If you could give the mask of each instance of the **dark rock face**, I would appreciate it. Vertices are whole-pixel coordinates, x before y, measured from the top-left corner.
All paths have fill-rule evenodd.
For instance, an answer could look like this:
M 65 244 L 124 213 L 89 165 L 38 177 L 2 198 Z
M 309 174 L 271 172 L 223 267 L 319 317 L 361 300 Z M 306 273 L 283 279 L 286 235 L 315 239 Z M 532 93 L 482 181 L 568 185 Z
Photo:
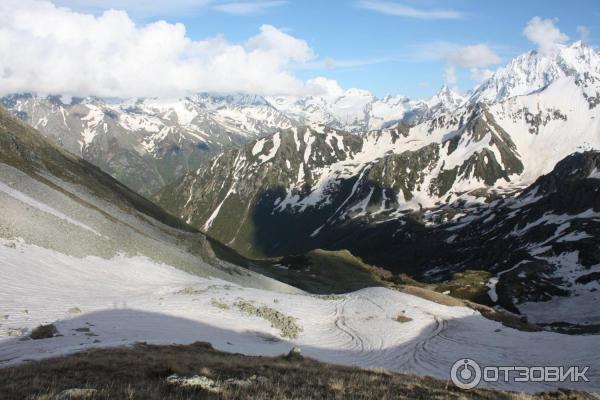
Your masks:
M 251 143 L 239 150 L 222 153 L 207 165 L 175 182 L 156 196 L 157 201 L 168 210 L 242 252 L 253 255 L 282 255 L 313 248 L 324 242 L 322 233 L 334 226 L 341 227 L 358 216 L 376 219 L 409 208 L 431 207 L 435 202 L 444 202 L 457 195 L 457 188 L 464 186 L 475 188 L 481 185 L 492 185 L 498 182 L 510 182 L 510 175 L 522 173 L 523 167 L 514 144 L 506 132 L 496 124 L 484 105 L 476 105 L 465 110 L 461 118 L 440 117 L 425 125 L 452 131 L 439 141 L 412 135 L 412 128 L 402 124 L 389 129 L 357 135 L 330 128 L 315 129 L 304 127 L 290 129 Z M 453 153 L 466 153 L 471 155 L 462 159 Z M 481 149 L 473 152 L 472 147 Z
M 487 204 L 470 207 L 454 204 L 407 215 L 403 218 L 375 224 L 371 221 L 350 221 L 334 230 L 321 233 L 326 242 L 325 247 L 349 249 L 367 262 L 379 265 L 396 272 L 405 272 L 423 280 L 440 281 L 449 279 L 453 272 L 468 270 L 487 270 L 499 277 L 495 290 L 497 297 L 494 301 L 510 311 L 519 312 L 521 303 L 530 302 L 545 302 L 557 297 L 593 297 L 599 282 L 600 250 L 600 179 L 594 175 L 600 165 L 600 152 L 586 152 L 571 155 L 559 163 L 551 173 L 542 177 L 519 195 L 493 201 Z M 466 215 L 456 220 L 451 219 L 458 212 Z M 591 322 L 598 317 L 590 315 Z

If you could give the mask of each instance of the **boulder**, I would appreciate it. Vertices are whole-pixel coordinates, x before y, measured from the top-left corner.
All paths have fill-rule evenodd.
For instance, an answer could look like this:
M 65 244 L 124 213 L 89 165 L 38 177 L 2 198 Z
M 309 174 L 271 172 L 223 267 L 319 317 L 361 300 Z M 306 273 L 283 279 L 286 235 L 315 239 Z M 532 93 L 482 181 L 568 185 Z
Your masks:
M 220 387 L 216 383 L 215 381 L 205 376 L 196 375 L 189 377 L 183 377 L 176 374 L 172 374 L 166 378 L 166 383 L 169 385 L 178 387 L 183 388 L 187 388 L 205 390 L 209 392 L 217 393 L 221 391 Z

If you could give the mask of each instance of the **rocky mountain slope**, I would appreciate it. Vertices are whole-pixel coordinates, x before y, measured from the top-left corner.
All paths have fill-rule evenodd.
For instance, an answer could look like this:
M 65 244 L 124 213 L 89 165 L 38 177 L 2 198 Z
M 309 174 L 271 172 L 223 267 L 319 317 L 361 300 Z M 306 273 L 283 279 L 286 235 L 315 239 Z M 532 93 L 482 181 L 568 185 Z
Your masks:
M 68 99 L 58 96 L 13 95 L 2 98 L 0 102 L 15 115 L 34 126 L 57 144 L 83 157 L 140 193 L 150 195 L 187 173 L 198 168 L 215 155 L 253 140 L 293 126 L 330 127 L 355 133 L 388 128 L 397 123 L 413 125 L 437 118 L 461 108 L 476 106 L 480 103 L 494 104 L 545 89 L 554 82 L 571 78 L 589 89 L 585 93 L 587 104 L 598 104 L 597 82 L 600 69 L 600 59 L 596 51 L 578 42 L 570 46 L 560 46 L 555 53 L 548 55 L 533 51 L 518 57 L 479 86 L 466 99 L 445 86 L 428 101 L 416 101 L 403 96 L 389 96 L 378 98 L 367 91 L 352 88 L 336 95 L 300 97 L 265 97 L 249 95 L 231 95 L 203 94 L 175 100 L 138 99 L 120 100 L 90 98 L 86 99 Z M 517 109 L 506 111 L 512 114 L 522 112 L 527 115 L 509 117 L 528 124 L 530 129 L 553 118 L 566 115 L 565 103 L 553 110 L 548 104 L 539 109 L 535 104 L 516 104 Z
M 516 96 L 525 95 L 544 88 L 557 79 L 567 77 L 584 78 L 591 75 L 598 75 L 600 71 L 600 58 L 597 51 L 579 41 L 567 46 L 558 45 L 556 50 L 549 54 L 544 54 L 533 50 L 514 59 L 506 66 L 498 70 L 488 79 L 476 88 L 469 98 L 469 102 L 473 103 L 480 102 L 497 102 Z
M 323 228 L 359 215 L 388 216 L 392 218 L 407 210 L 433 207 L 440 203 L 450 203 L 462 198 L 483 199 L 493 194 L 518 191 L 552 169 L 557 162 L 573 152 L 600 148 L 600 109 L 592 100 L 600 85 L 594 76 L 580 79 L 566 77 L 557 80 L 543 90 L 490 105 L 483 104 L 469 105 L 412 127 L 401 124 L 393 128 L 356 135 L 329 128 L 293 128 L 249 144 L 239 150 L 223 153 L 205 167 L 185 177 L 159 195 L 159 201 L 174 213 L 223 240 L 247 251 L 254 247 L 261 249 L 262 243 L 249 243 L 248 237 L 260 235 L 258 225 L 273 226 L 264 220 L 281 216 L 302 218 L 303 224 L 294 232 L 303 237 L 316 237 Z M 275 250 L 273 243 L 267 253 Z
M 0 226 L 1 249 L 27 246 L 51 253 L 56 257 L 90 258 L 98 261 L 120 259 L 123 264 L 129 259 L 144 260 L 167 265 L 200 276 L 219 278 L 252 286 L 293 291 L 290 287 L 249 271 L 243 265 L 243 259 L 234 252 L 193 229 L 126 187 L 93 165 L 55 146 L 33 129 L 10 115 L 6 110 L 0 108 Z M 242 260 L 241 265 L 236 265 L 233 260 Z
M 2 98 L 0 102 L 15 115 L 39 130 L 55 143 L 91 162 L 143 195 L 151 195 L 183 175 L 200 167 L 209 159 L 219 153 L 280 130 L 303 124 L 332 126 L 358 132 L 381 127 L 400 121 L 414 122 L 431 115 L 455 108 L 462 98 L 445 87 L 428 102 L 413 101 L 401 96 L 379 99 L 367 92 L 352 89 L 337 97 L 275 98 L 267 99 L 261 96 L 204 94 L 173 100 L 141 99 L 119 100 L 92 98 L 76 99 L 57 96 L 13 95 Z
M 532 322 L 574 332 L 597 331 L 600 327 L 600 315 L 594 305 L 599 300 L 600 230 L 600 151 L 591 151 L 571 155 L 558 163 L 550 173 L 541 177 L 517 196 L 508 196 L 483 203 L 468 201 L 461 201 L 391 219 L 358 218 L 324 230 L 320 236 L 326 247 L 350 249 L 370 262 L 385 266 L 392 271 L 407 273 L 422 281 L 441 282 L 450 279 L 454 273 L 471 270 L 492 272 L 492 278 L 487 282 L 489 301 L 511 311 L 523 314 Z
M 250 139 L 269 134 L 280 128 L 290 128 L 293 122 L 268 104 L 264 99 L 253 96 L 215 96 L 201 95 L 176 101 L 144 100 L 131 100 L 118 103 L 96 98 L 76 99 L 62 99 L 58 96 L 42 97 L 31 95 L 14 95 L 3 98 L 2 102 L 12 113 L 39 130 L 54 143 L 73 153 L 81 156 L 140 193 L 147 195 L 154 193 L 186 172 L 198 168 L 210 157 L 225 149 L 238 146 Z
M 541 83 L 537 74 L 547 78 L 556 67 L 553 63 L 568 71 L 540 89 L 534 84 L 528 94 L 509 97 L 501 101 L 468 103 L 411 126 L 401 123 L 389 128 L 355 135 L 327 127 L 294 127 L 220 155 L 208 164 L 163 190 L 157 197 L 159 203 L 188 222 L 244 253 L 256 256 L 293 254 L 319 247 L 348 249 L 370 262 L 398 272 L 407 272 L 429 279 L 441 279 L 457 269 L 485 269 L 499 274 L 521 262 L 505 263 L 497 257 L 475 265 L 451 260 L 464 260 L 464 254 L 443 252 L 436 260 L 428 250 L 430 230 L 449 220 L 422 219 L 438 211 L 457 219 L 473 205 L 485 207 L 496 198 L 515 198 L 541 176 L 550 173 L 558 162 L 573 153 L 600 148 L 600 108 L 597 100 L 600 95 L 600 75 L 596 69 L 598 53 L 577 44 L 560 48 L 561 57 L 539 59 L 539 55 L 531 53 L 520 58 L 532 58 L 545 68 L 532 68 L 525 82 Z M 524 292 L 505 296 L 504 307 L 514 310 L 528 299 Z M 538 214 L 559 212 L 539 200 L 532 206 Z M 526 246 L 509 234 L 504 250 Z M 479 88 L 491 87 L 506 72 L 504 68 Z M 450 267 L 440 269 L 440 276 L 424 273 L 445 263 Z M 573 59 L 585 64 L 567 68 L 565 60 Z M 546 301 L 561 290 L 534 298 Z M 596 210 L 591 197 L 586 209 Z M 456 234 L 469 237 L 469 228 Z M 534 287 L 545 281 L 539 275 Z M 586 323 L 598 323 L 593 315 Z M 484 242 L 481 252 L 490 251 Z M 555 288 L 561 285 L 557 281 L 549 285 Z M 556 251 L 555 256 L 562 257 L 565 253 Z M 522 63 L 512 62 L 508 68 Z
M 301 347 L 303 355 L 331 363 L 415 373 L 447 380 L 450 367 L 461 357 L 475 357 L 484 365 L 516 365 L 524 355 L 533 363 L 565 363 L 591 366 L 589 381 L 597 382 L 598 357 L 588 350 L 595 344 L 595 337 L 561 335 L 549 332 L 522 332 L 483 317 L 478 311 L 461 306 L 442 305 L 412 294 L 376 287 L 336 296 L 313 296 L 240 267 L 250 262 L 169 215 L 89 163 L 55 146 L 31 128 L 0 109 L 0 263 L 2 271 L 0 338 L 0 368 L 18 366 L 30 361 L 57 357 L 107 347 L 124 349 L 131 345 L 187 344 L 205 340 L 221 351 L 273 356 L 287 353 L 293 346 Z M 482 385 L 494 388 L 536 392 L 577 385 L 569 382 L 544 384 L 504 381 Z M 173 371 L 162 369 L 151 376 L 171 375 Z M 552 182 L 547 182 L 538 189 L 552 191 Z M 597 385 L 589 384 L 586 389 L 597 390 Z M 549 353 L 547 348 L 566 349 Z M 170 365 L 166 357 L 161 365 Z

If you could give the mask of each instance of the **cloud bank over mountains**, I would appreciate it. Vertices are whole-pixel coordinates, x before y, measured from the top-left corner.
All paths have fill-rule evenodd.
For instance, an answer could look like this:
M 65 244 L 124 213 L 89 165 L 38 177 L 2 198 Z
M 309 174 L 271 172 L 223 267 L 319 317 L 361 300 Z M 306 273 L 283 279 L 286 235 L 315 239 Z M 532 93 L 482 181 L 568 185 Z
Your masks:
M 523 32 L 527 39 L 538 46 L 539 51 L 543 54 L 550 54 L 555 50 L 557 45 L 566 43 L 569 37 L 558 29 L 554 24 L 559 20 L 555 19 L 543 19 L 537 16 L 529 21 Z
M 91 95 L 107 97 L 174 97 L 202 91 L 228 92 L 235 91 L 269 95 L 318 93 L 325 90 L 314 83 L 309 84 L 295 77 L 290 71 L 293 64 L 307 62 L 316 56 L 306 41 L 294 37 L 270 25 L 263 25 L 257 34 L 241 43 L 231 43 L 221 35 L 203 40 L 193 40 L 188 36 L 184 25 L 160 21 L 138 26 L 124 11 L 108 10 L 97 16 L 90 14 L 78 13 L 66 8 L 58 7 L 47 1 L 29 0 L 7 0 L 0 3 L 0 94 L 23 92 L 58 93 L 72 95 Z

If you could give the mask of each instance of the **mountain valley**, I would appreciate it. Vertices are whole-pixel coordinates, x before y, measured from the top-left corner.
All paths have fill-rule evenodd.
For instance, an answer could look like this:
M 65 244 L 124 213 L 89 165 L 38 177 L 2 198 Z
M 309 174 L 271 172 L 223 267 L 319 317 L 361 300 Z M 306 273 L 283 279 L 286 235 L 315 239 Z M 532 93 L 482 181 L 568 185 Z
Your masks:
M 600 391 L 600 355 L 597 350 L 600 323 L 600 52 L 579 40 L 568 45 L 566 36 L 548 50 L 543 46 L 517 56 L 495 71 L 480 71 L 480 60 L 459 62 L 446 55 L 447 70 L 462 67 L 486 74 L 470 91 L 460 92 L 451 78 L 429 99 L 418 100 L 401 95 L 380 96 L 358 88 L 344 89 L 321 77 L 328 91 L 309 91 L 314 80 L 285 91 L 202 92 L 172 97 L 80 97 L 43 91 L 5 94 L 0 100 L 0 398 L 43 400 L 73 398 L 68 390 L 91 390 L 90 398 L 372 398 L 374 393 L 402 398 L 559 399 L 595 398 Z M 287 78 L 296 69 L 311 68 L 302 55 L 308 47 L 270 25 L 261 26 L 261 35 L 235 47 L 222 38 L 193 43 L 190 58 L 212 46 L 243 53 L 264 69 L 275 62 Z M 587 366 L 589 381 L 484 380 L 472 392 L 450 385 L 449 377 L 470 360 L 481 366 Z M 185 31 L 184 26 L 161 21 L 147 29 Z M 128 14 L 112 10 L 98 19 L 123 20 Z M 0 86 L 14 71 L 0 64 Z M 280 45 L 292 46 L 292 54 L 278 54 Z M 204 67 L 198 59 L 191 71 Z

